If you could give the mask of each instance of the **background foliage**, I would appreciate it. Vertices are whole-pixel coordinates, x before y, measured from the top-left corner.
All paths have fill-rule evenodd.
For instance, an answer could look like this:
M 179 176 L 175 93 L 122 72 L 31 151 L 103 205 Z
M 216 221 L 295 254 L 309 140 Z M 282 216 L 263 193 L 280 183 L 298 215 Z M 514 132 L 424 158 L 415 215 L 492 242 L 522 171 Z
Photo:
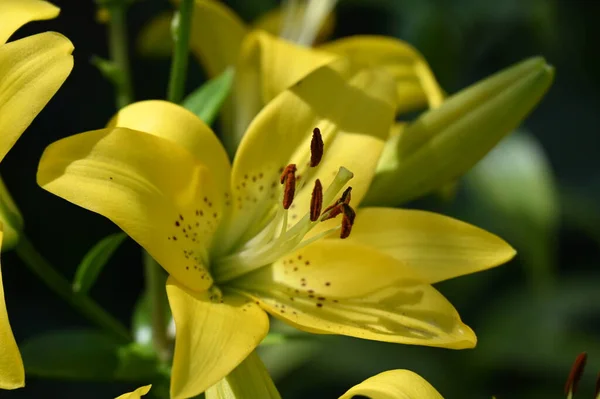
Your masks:
M 478 332 L 479 344 L 475 350 L 455 351 L 368 342 L 344 337 L 326 336 L 308 341 L 299 338 L 263 348 L 262 353 L 284 398 L 335 398 L 351 386 L 378 372 L 394 368 L 410 368 L 428 379 L 445 397 L 562 398 L 562 388 L 575 354 L 586 350 L 590 356 L 587 370 L 580 387 L 580 397 L 592 397 L 595 374 L 600 370 L 600 162 L 599 76 L 600 60 L 598 49 L 600 2 L 583 0 L 507 0 L 494 2 L 473 0 L 341 0 L 337 7 L 335 37 L 363 33 L 392 35 L 406 40 L 423 52 L 443 87 L 450 94 L 487 75 L 531 55 L 544 55 L 558 70 L 554 86 L 518 134 L 507 141 L 459 183 L 455 195 L 430 197 L 409 206 L 431 209 L 459 217 L 500 234 L 517 248 L 520 254 L 513 262 L 496 269 L 441 284 L 437 287 L 453 302 L 466 322 Z M 35 182 L 35 172 L 42 150 L 53 141 L 72 134 L 102 127 L 115 110 L 112 88 L 89 61 L 93 55 L 107 55 L 105 26 L 96 21 L 95 4 L 90 0 L 58 0 L 62 13 L 57 20 L 30 24 L 18 32 L 19 37 L 48 29 L 63 33 L 75 43 L 75 68 L 67 82 L 5 159 L 0 170 L 25 218 L 26 231 L 40 250 L 70 278 L 86 251 L 102 238 L 118 230 L 111 223 L 40 189 Z M 22 343 L 43 331 L 88 326 L 79 315 L 35 279 L 12 253 L 3 254 L 3 273 L 7 303 L 16 339 Z M 131 240 L 126 240 L 91 291 L 91 295 L 127 324 L 143 283 L 140 251 Z M 0 394 L 10 398 L 57 397 L 107 398 L 116 396 L 137 384 L 47 380 L 28 377 L 26 389 Z M 133 64 L 137 100 L 165 96 L 169 61 L 136 57 Z M 155 14 L 170 7 L 165 0 L 142 0 L 132 6 L 129 16 L 132 49 L 136 32 Z M 248 21 L 277 5 L 275 0 L 230 0 L 230 4 Z M 200 67 L 191 63 L 188 92 L 205 80 Z

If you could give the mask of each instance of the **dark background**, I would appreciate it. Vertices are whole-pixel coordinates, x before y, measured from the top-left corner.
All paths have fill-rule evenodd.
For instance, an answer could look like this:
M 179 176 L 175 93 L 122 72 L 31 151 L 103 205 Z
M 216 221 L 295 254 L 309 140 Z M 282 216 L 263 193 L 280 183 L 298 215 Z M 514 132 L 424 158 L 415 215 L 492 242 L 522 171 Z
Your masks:
M 560 397 L 572 360 L 581 350 L 590 353 L 589 366 L 581 385 L 581 397 L 592 397 L 594 378 L 600 367 L 600 271 L 598 265 L 600 253 L 600 158 L 599 78 L 600 58 L 598 52 L 600 1 L 568 0 L 443 1 L 341 0 L 337 7 L 335 38 L 362 33 L 391 35 L 408 41 L 423 52 L 444 89 L 450 94 L 502 68 L 533 55 L 542 55 L 557 68 L 556 81 L 544 100 L 524 124 L 546 154 L 560 203 L 557 228 L 550 231 L 552 245 L 546 247 L 552 288 L 541 294 L 532 287 L 525 262 L 519 258 L 500 268 L 441 284 L 437 287 L 455 304 L 465 322 L 477 331 L 480 345 L 475 350 L 455 351 L 368 342 L 342 337 L 330 337 L 269 348 L 263 353 L 284 398 L 335 398 L 353 385 L 378 372 L 395 368 L 410 368 L 425 377 L 446 397 L 548 398 Z M 57 20 L 32 23 L 17 32 L 17 37 L 51 29 L 65 34 L 75 44 L 75 69 L 61 89 L 3 161 L 0 171 L 25 217 L 26 233 L 40 251 L 67 276 L 72 277 L 79 260 L 95 242 L 118 229 L 106 219 L 76 207 L 40 189 L 35 182 L 36 165 L 44 148 L 59 138 L 102 127 L 115 111 L 112 87 L 88 61 L 94 55 L 107 56 L 106 27 L 95 20 L 96 8 L 91 0 L 54 1 L 63 9 Z M 20 343 L 45 331 L 90 326 L 82 317 L 54 295 L 26 269 L 14 253 L 4 253 L 1 258 L 6 300 L 15 336 Z M 128 325 L 131 312 L 143 285 L 140 251 L 130 239 L 119 249 L 90 294 Z M 472 190 L 461 183 L 456 200 L 448 202 L 432 199 L 414 205 L 458 216 L 499 233 L 520 250 L 540 238 L 530 233 L 525 240 L 519 235 L 520 218 L 500 220 L 497 216 L 476 211 L 479 205 Z M 26 389 L 0 393 L 1 398 L 60 397 L 108 398 L 117 396 L 138 384 L 47 380 L 28 375 Z M 169 61 L 135 56 L 133 66 L 136 100 L 165 97 Z M 129 14 L 132 56 L 136 34 L 153 15 L 170 7 L 167 2 L 147 0 L 134 3 Z M 276 0 L 246 1 L 229 1 L 247 22 L 276 5 Z M 205 79 L 200 68 L 192 63 L 187 88 L 194 89 Z M 525 189 L 517 195 L 531 195 Z

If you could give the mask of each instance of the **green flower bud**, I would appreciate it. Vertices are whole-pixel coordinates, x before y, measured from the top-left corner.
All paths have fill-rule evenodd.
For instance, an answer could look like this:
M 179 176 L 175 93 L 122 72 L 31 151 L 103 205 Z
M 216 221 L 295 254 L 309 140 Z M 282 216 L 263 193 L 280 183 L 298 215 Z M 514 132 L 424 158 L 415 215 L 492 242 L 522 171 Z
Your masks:
M 371 205 L 398 205 L 428 193 L 460 177 L 488 153 L 501 139 L 518 126 L 523 119 L 538 103 L 553 81 L 554 69 L 539 56 L 522 62 L 497 73 L 471 86 L 448 98 L 440 107 L 424 113 L 401 134 L 390 138 L 386 144 L 378 166 L 377 172 L 364 203 Z

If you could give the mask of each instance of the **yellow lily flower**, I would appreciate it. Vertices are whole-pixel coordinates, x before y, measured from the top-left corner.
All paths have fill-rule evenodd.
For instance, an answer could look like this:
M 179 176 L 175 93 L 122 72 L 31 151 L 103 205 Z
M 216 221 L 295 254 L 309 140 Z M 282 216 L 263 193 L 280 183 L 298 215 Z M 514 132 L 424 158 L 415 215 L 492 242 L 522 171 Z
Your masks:
M 147 250 L 169 273 L 167 292 L 176 327 L 176 339 L 170 392 L 173 398 L 188 398 L 206 390 L 238 366 L 268 333 L 268 313 L 302 330 L 322 334 L 339 334 L 381 341 L 461 349 L 475 346 L 476 337 L 451 304 L 429 284 L 495 266 L 510 259 L 515 251 L 500 238 L 457 220 L 427 212 L 381 208 L 354 210 L 366 193 L 393 120 L 393 109 L 384 98 L 357 88 L 328 67 L 319 68 L 271 101 L 252 122 L 231 165 L 221 144 L 207 125 L 182 107 L 164 101 L 149 101 L 132 104 L 119 112 L 105 129 L 88 132 L 58 141 L 47 148 L 39 164 L 38 182 L 43 188 L 75 204 L 108 217 Z
M 146 385 L 148 386 L 143 386 L 139 388 L 132 392 L 126 393 L 114 399 L 141 399 L 141 397 L 147 394 L 150 390 L 152 386 L 153 385 Z
M 23 25 L 31 21 L 49 19 L 56 17 L 60 9 L 47 2 L 38 0 L 0 0 L 0 132 L 0 162 L 21 135 L 62 84 L 72 69 L 73 61 L 71 54 L 73 47 L 70 41 L 60 34 L 53 32 L 45 32 L 7 43 L 10 36 Z M 6 309 L 0 272 L 0 389 L 14 389 L 24 386 L 24 372 L 22 360 L 11 329 Z M 0 179 L 0 221 L 4 232 L 0 232 L 0 244 L 4 241 L 3 249 L 15 245 L 18 238 L 18 232 L 22 226 L 22 219 L 18 210 Z
M 214 0 L 196 0 L 190 40 L 191 51 L 197 56 L 210 78 L 220 74 L 229 66 L 235 66 L 236 72 L 231 96 L 223 109 L 224 144 L 232 155 L 251 120 L 269 101 L 312 71 L 339 58 L 347 59 L 346 74 L 350 77 L 362 70 L 376 68 L 388 74 L 395 81 L 396 94 L 393 100 L 397 113 L 407 112 L 423 106 L 436 107 L 443 101 L 444 95 L 428 65 L 421 54 L 406 42 L 383 36 L 355 36 L 330 42 L 313 50 L 292 42 L 297 41 L 310 45 L 304 38 L 313 36 L 318 26 L 301 26 L 294 22 L 303 20 L 305 25 L 321 21 L 335 2 L 322 0 L 311 0 L 306 7 L 288 7 L 287 24 L 283 24 L 282 33 L 288 40 L 278 39 L 262 30 L 260 24 L 251 30 L 228 8 L 222 3 Z M 272 17 L 262 20 L 270 30 L 273 25 Z M 308 17 L 303 19 L 298 16 L 303 14 L 305 9 Z
M 443 399 L 439 392 L 424 379 L 420 376 L 412 371 L 399 369 L 384 372 L 372 377 L 353 387 L 338 399 L 350 399 L 360 395 L 372 399 Z

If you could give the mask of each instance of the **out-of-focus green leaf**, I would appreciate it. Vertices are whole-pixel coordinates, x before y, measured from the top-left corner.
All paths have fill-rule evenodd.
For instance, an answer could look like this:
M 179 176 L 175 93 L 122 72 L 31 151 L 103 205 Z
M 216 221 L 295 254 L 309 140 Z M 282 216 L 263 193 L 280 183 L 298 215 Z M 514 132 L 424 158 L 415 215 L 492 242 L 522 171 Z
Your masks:
M 212 124 L 216 118 L 220 109 L 228 95 L 232 86 L 234 74 L 234 70 L 230 67 L 217 76 L 204 84 L 193 92 L 182 101 L 182 106 L 194 113 L 208 125 Z
M 479 345 L 473 355 L 478 361 L 480 367 L 491 368 L 507 368 L 514 371 L 520 370 L 542 374 L 551 372 L 566 376 L 575 357 L 579 353 L 585 351 L 594 356 L 589 356 L 587 370 L 588 377 L 594 375 L 600 367 L 600 344 L 591 327 L 600 310 L 597 279 L 589 278 L 563 279 L 559 285 L 541 300 L 535 299 L 522 285 L 506 293 L 496 292 L 495 305 L 488 308 L 483 319 L 478 324 Z
M 127 236 L 124 232 L 119 232 L 110 235 L 101 240 L 92 247 L 86 254 L 79 265 L 76 272 L 73 284 L 73 291 L 83 293 L 87 293 L 93 285 L 102 270 L 111 257 L 123 242 Z
M 466 177 L 466 185 L 475 198 L 473 202 L 479 206 L 488 206 L 486 218 L 493 219 L 494 223 L 516 247 L 521 260 L 527 268 L 535 284 L 543 285 L 550 282 L 554 273 L 555 241 L 560 209 L 557 186 L 549 163 L 541 146 L 534 137 L 522 131 L 509 137 L 482 160 Z
M 150 299 L 147 293 L 143 293 L 138 299 L 134 309 L 132 320 L 132 327 L 134 340 L 137 344 L 148 347 L 152 347 L 152 317 L 151 312 Z M 165 320 L 168 324 L 172 318 L 170 310 L 166 296 L 163 296 L 164 302 L 165 316 Z
M 95 381 L 111 381 L 115 380 L 136 381 L 150 381 L 160 374 L 160 365 L 154 353 L 138 345 L 122 345 L 102 332 L 90 330 L 74 330 L 72 331 L 60 331 L 43 334 L 26 341 L 20 348 L 26 370 L 27 375 L 59 379 Z
M 118 352 L 121 344 L 101 332 L 86 330 L 79 331 L 62 331 L 43 334 L 26 341 L 20 347 L 27 375 L 50 378 L 80 380 L 111 380 L 119 364 Z
M 522 62 L 504 70 L 448 98 L 440 107 L 426 112 L 404 130 L 402 134 L 390 138 L 384 148 L 375 178 L 364 201 L 369 205 L 398 205 L 428 193 L 457 178 L 467 171 L 486 154 L 505 136 L 515 128 L 540 100 L 553 80 L 554 70 L 543 58 L 537 57 Z

